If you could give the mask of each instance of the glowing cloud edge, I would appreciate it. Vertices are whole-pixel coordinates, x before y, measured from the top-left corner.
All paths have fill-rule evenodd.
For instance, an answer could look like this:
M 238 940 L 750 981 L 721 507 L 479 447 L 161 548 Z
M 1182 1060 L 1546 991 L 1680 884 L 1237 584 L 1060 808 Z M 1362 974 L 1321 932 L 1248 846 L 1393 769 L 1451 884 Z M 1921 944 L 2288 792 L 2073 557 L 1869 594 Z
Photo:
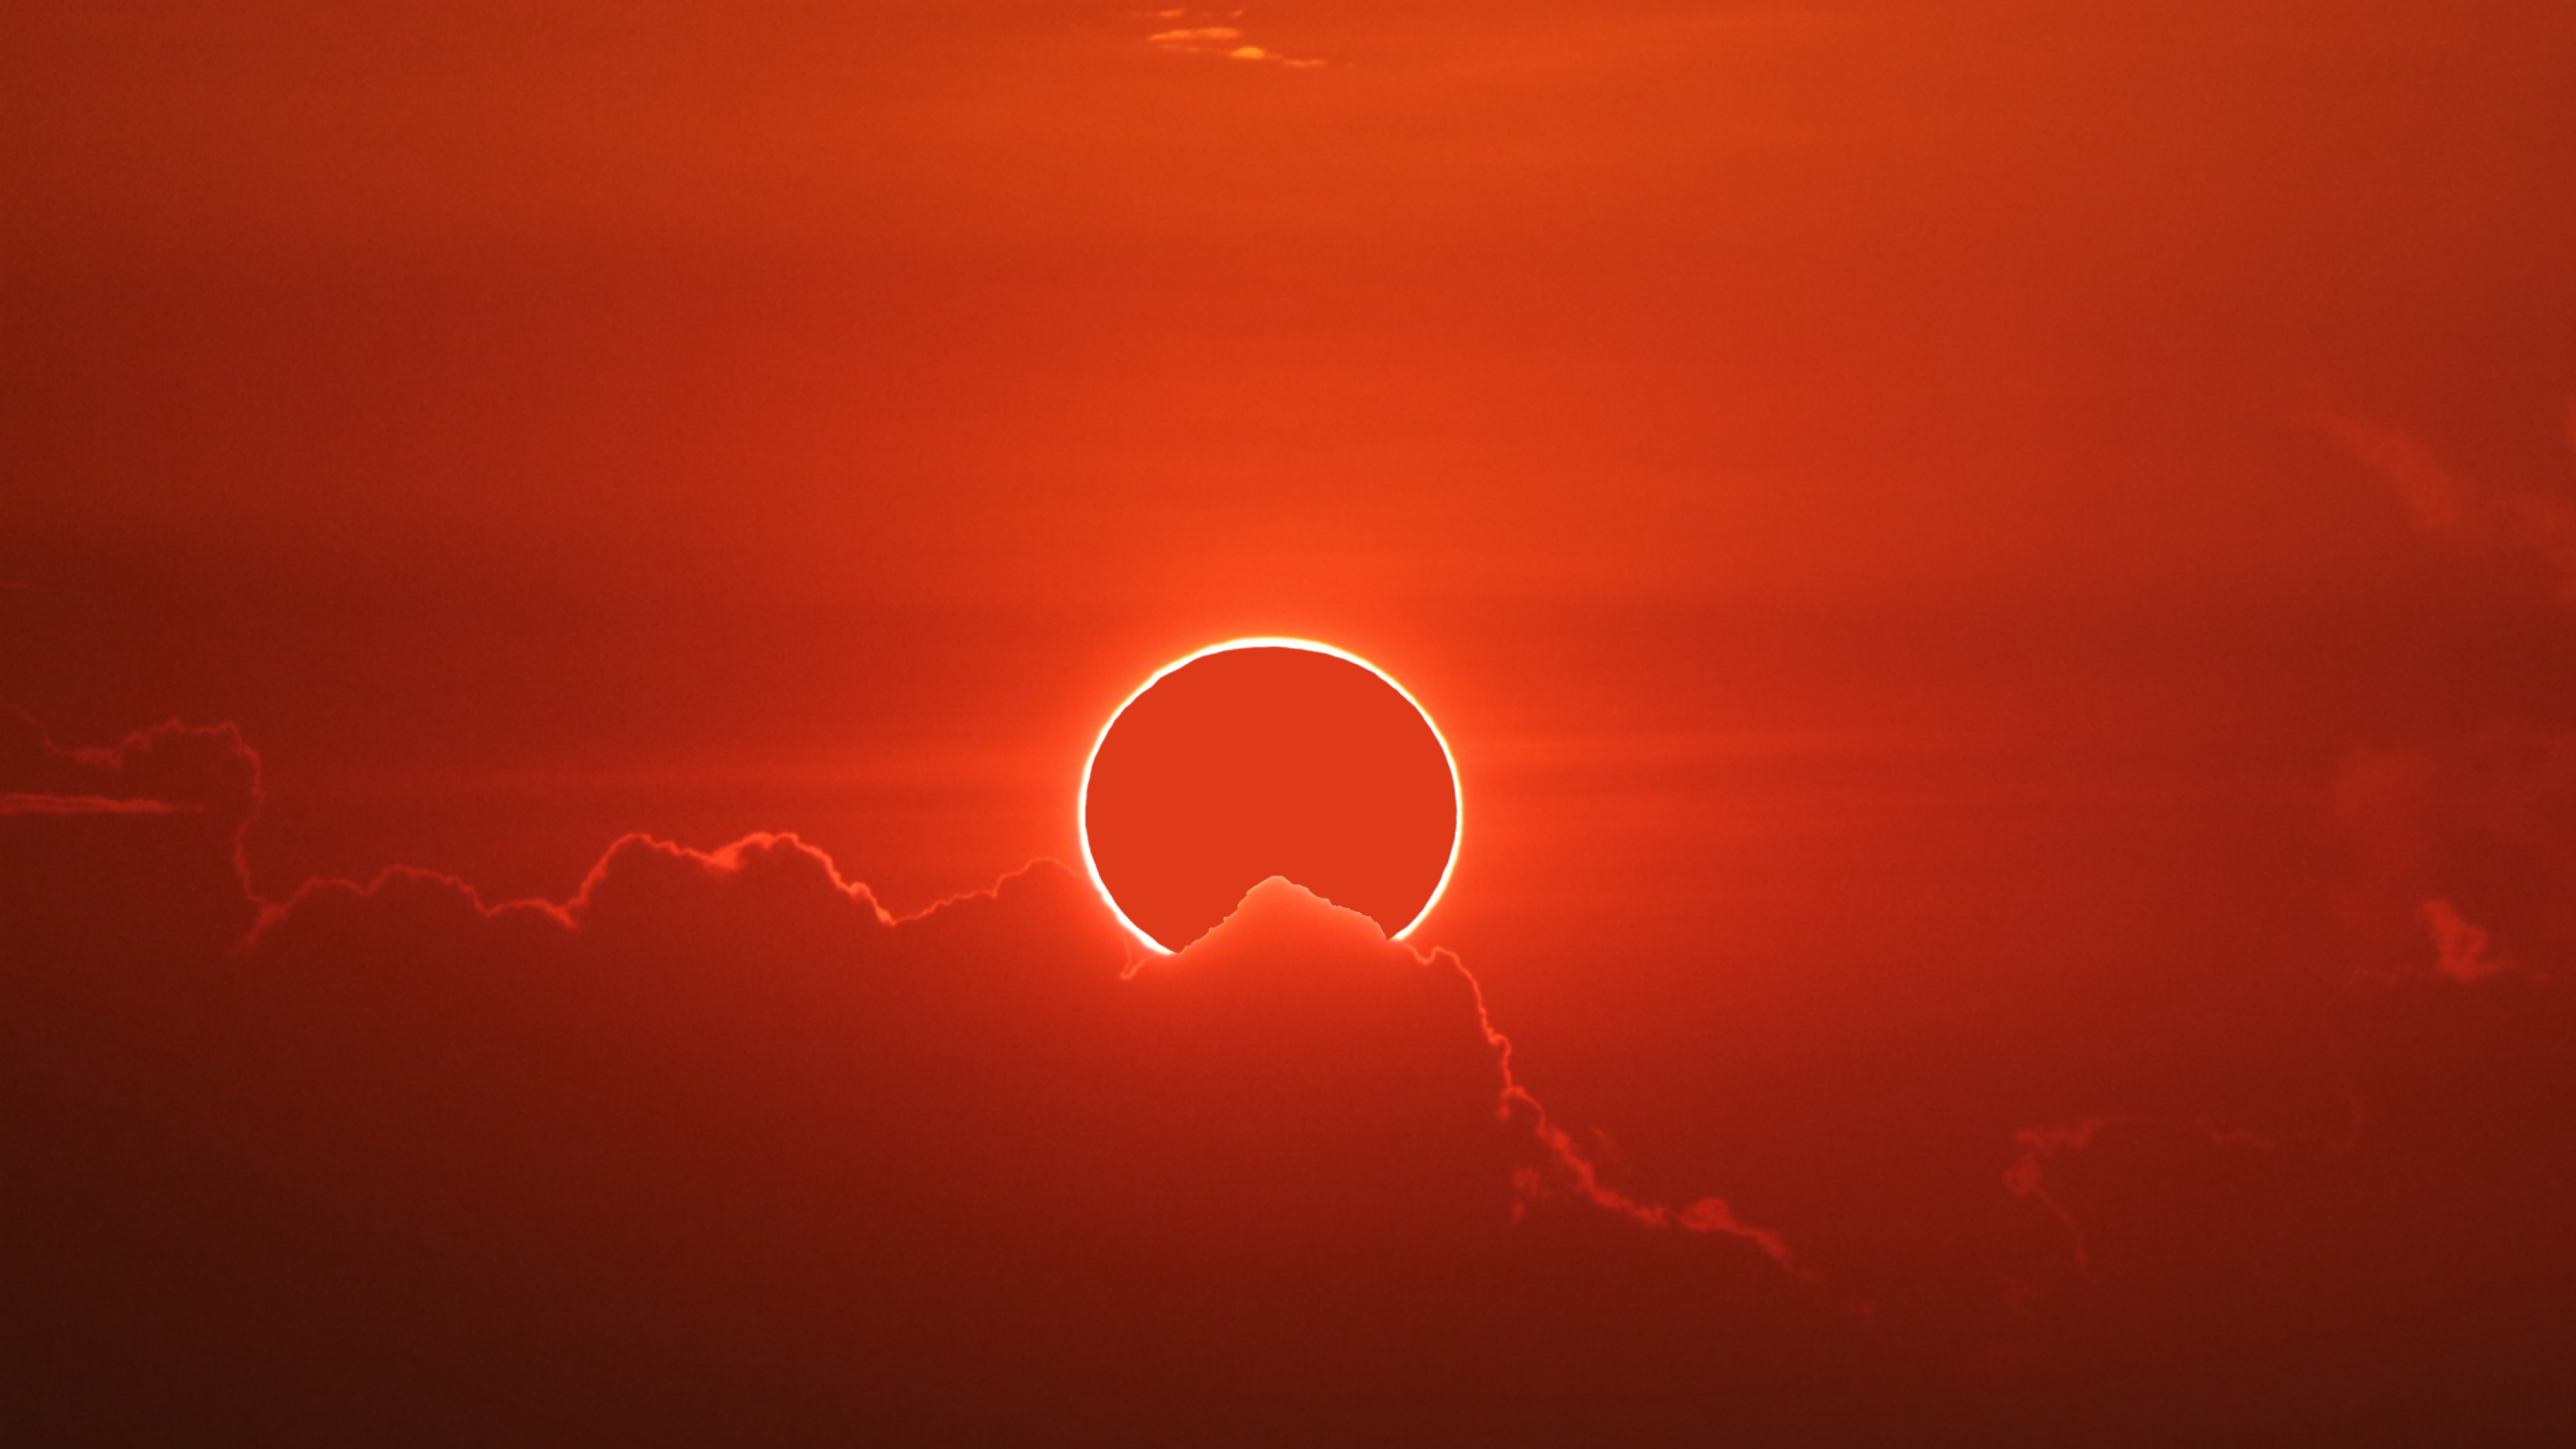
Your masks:
M 1415 710 L 1441 748 L 1452 786 L 1453 828 L 1450 852 L 1432 892 L 1414 918 L 1388 937 L 1399 942 L 1416 930 L 1439 904 L 1454 874 L 1465 836 L 1463 788 L 1453 749 L 1427 709 L 1405 687 L 1373 662 L 1339 647 L 1308 639 L 1257 635 L 1211 644 L 1161 666 L 1120 702 L 1100 728 L 1084 761 L 1076 797 L 1077 835 L 1085 873 L 1105 905 L 1130 935 L 1157 956 L 1178 954 L 1138 927 L 1124 912 L 1100 875 L 1088 835 L 1088 798 L 1094 765 L 1110 731 L 1133 703 L 1167 675 L 1210 655 L 1250 648 L 1289 648 L 1328 655 L 1363 667 L 1397 693 Z

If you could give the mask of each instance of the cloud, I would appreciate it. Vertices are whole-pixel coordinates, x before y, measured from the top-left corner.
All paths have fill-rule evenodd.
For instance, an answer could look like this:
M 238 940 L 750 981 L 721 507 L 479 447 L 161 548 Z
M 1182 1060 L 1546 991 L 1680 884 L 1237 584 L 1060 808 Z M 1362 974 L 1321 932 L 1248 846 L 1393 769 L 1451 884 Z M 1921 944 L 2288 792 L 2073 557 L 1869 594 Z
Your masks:
M 2092 1267 L 2092 1251 L 2085 1229 L 2070 1203 L 2051 1187 L 2049 1167 L 2061 1155 L 2091 1150 L 2106 1131 L 2125 1133 L 2179 1134 L 2221 1149 L 2274 1150 L 2277 1144 L 2258 1133 L 2214 1123 L 2206 1119 L 2179 1120 L 2148 1116 L 2089 1116 L 2066 1122 L 2023 1129 L 2013 1134 L 2017 1155 L 2001 1178 L 2008 1193 L 2041 1205 L 2056 1219 L 2069 1235 L 2072 1267 L 2080 1273 Z
M 2576 501 L 2562 493 L 2504 486 L 2465 477 L 2441 461 L 2430 448 L 2408 433 L 2365 419 L 2340 413 L 2320 413 L 2315 423 L 2353 458 L 2381 476 L 2399 495 L 2417 529 L 2475 547 L 2525 554 L 2543 563 L 2555 576 L 2560 600 L 2576 605 Z M 2570 408 L 2568 429 L 2571 448 L 2576 450 L 2576 405 Z
M 2323 987 L 2311 1038 L 2244 1061 L 2200 1064 L 2196 1092 L 2227 1107 L 2206 1112 L 2139 1109 L 2072 1116 L 2016 1131 L 2000 1182 L 2007 1195 L 2044 1211 L 2052 1243 L 2004 1273 L 2005 1301 L 2033 1326 L 2018 1339 L 2030 1365 L 2118 1362 L 2124 1374 L 2183 1375 L 2217 1366 L 2261 1388 L 2264 1411 L 2320 1395 L 2356 1406 L 2323 1437 L 2348 1437 L 2388 1414 L 2437 1416 L 2409 1385 L 2443 1384 L 2446 1403 L 2486 1405 L 2522 1427 L 2472 1436 L 2515 1437 L 2570 1411 L 2552 1376 L 2569 1343 L 2559 1287 L 2576 1268 L 2568 1163 L 2576 1134 L 2576 1004 L 2539 963 L 2564 960 L 2575 937 L 2576 734 L 2502 723 L 2455 741 L 2352 753 L 2334 781 L 2331 819 L 2350 850 L 2342 913 L 2368 955 L 2338 989 Z
M 2438 954 L 2433 967 L 2440 976 L 2470 984 L 2499 974 L 2509 968 L 2491 953 L 2491 933 L 2463 919 L 2448 900 L 2434 899 L 2424 902 L 2421 912 Z
M 2576 963 L 2576 733 L 2505 720 L 2452 740 L 2407 746 L 2357 748 L 2341 763 L 2332 788 L 2332 820 L 2349 854 L 2350 872 L 2340 894 L 2344 917 L 2370 953 L 2361 970 L 2375 979 L 2415 975 L 2465 985 L 2509 975 L 2551 975 Z
M 1233 23 L 1247 13 L 1240 10 L 1220 13 L 1169 9 L 1150 13 L 1152 19 L 1177 23 L 1148 35 L 1147 44 L 1169 54 L 1218 57 L 1239 61 L 1270 63 L 1296 70 L 1324 66 L 1322 59 L 1291 57 L 1245 41 L 1245 30 Z
M 2517 1407 L 2561 1403 L 2534 1375 L 2566 1338 L 2520 1282 L 2576 1269 L 2566 1170 L 2576 1133 L 2576 1010 L 2550 970 L 2576 943 L 2576 734 L 2505 722 L 2451 741 L 2352 751 L 2332 782 L 2330 818 L 2348 853 L 2341 912 L 2363 954 L 2338 988 L 2322 980 L 2311 1037 L 2244 1062 L 2200 1064 L 2195 1091 L 2217 1111 L 2123 1110 L 2071 1116 L 2015 1131 L 2000 1181 L 2006 1195 L 2043 1211 L 2050 1237 L 2003 1273 L 2006 1303 L 2048 1332 L 2024 1334 L 2022 1348 L 2042 1359 L 2076 1338 L 2130 1367 L 2225 1363 L 2278 1399 L 2325 1391 L 2367 1399 L 2374 1377 L 2389 1385 L 2448 1377 Z M 2516 1323 L 2547 1351 L 2466 1330 L 2443 1342 L 2422 1324 Z M 2355 1365 L 2350 1380 L 2325 1390 L 2297 1359 Z
M 1974 1307 L 1905 1289 L 1874 1319 L 1843 1304 L 1826 1221 L 1894 1206 L 1828 1202 L 1773 1228 L 1710 1196 L 1674 1208 L 1621 1184 L 1534 1096 L 1467 969 L 1274 879 L 1187 951 L 1138 961 L 1087 885 L 1051 862 L 902 918 L 793 834 L 754 834 L 712 852 L 628 835 L 561 901 L 489 901 L 455 877 L 408 868 L 256 901 L 234 869 L 235 817 L 256 799 L 257 762 L 231 732 L 164 727 L 93 752 L 15 733 L 0 789 L 200 805 L 201 809 L 0 814 L 0 1125 L 12 1438 L 60 1441 L 847 1442 L 1895 1442 L 2174 1442 L 2252 1383 L 2399 1426 L 2440 1425 L 2469 1390 L 2489 1425 L 2542 1422 L 2566 1336 L 2545 1294 L 2576 1265 L 2565 1167 L 2576 1116 L 2576 1023 L 2554 981 L 2515 969 L 2465 983 L 2439 974 L 2423 917 L 2403 921 L 2420 970 L 2338 999 L 2339 1082 L 2368 1107 L 2367 1131 L 2263 1112 L 2125 1110 L 2062 1118 L 2007 1138 L 2004 1162 L 1910 1143 L 1884 1181 L 1894 1201 L 1936 1200 L 1954 1178 L 1992 1213 L 1927 1229 L 1908 1272 Z M 2385 773 L 2464 820 L 2546 818 L 2549 751 L 2525 741 L 2504 770 L 2436 757 Z M 2455 900 L 2468 962 L 2525 950 L 2513 912 L 2464 889 Z M 2441 833 L 2388 857 L 2439 864 Z M 1819 1139 L 1820 1160 L 1888 1150 Z M 1992 1293 L 1998 1272 L 2030 1285 L 2013 1306 Z
M 2553 1381 L 2568 1342 L 2559 1285 L 2576 1261 L 2564 1182 L 2568 1133 L 2576 1127 L 2575 1023 L 2562 996 L 2525 985 L 2512 997 L 2419 979 L 2341 1001 L 2336 1027 L 2352 1111 L 2319 1115 L 2291 1131 L 2254 1130 L 2211 1118 L 2134 1112 L 2072 1119 L 2019 1132 L 2003 1184 L 2009 1194 L 2043 1208 L 2063 1247 L 2005 1279 L 2039 1378 L 2104 1372 L 2169 1384 L 2214 1371 L 2245 1387 L 2244 1411 L 2293 1423 L 2315 1403 L 2342 1406 L 2304 1428 L 2322 1441 L 2350 1441 L 2372 1422 L 2410 1421 L 2401 1439 L 2430 1435 L 2445 1414 L 2458 1416 L 2469 1438 L 2537 1443 L 2571 1406 Z
M 0 793 L 0 815 L 29 814 L 168 814 L 203 808 L 150 799 L 114 798 L 95 795 L 70 795 L 35 792 Z
M 901 920 L 794 835 L 759 834 L 709 852 L 633 835 L 614 843 L 568 901 L 489 902 L 457 878 L 409 868 L 257 902 L 233 870 L 227 808 L 255 798 L 256 763 L 231 732 L 167 727 L 98 753 L 19 745 L 21 772 L 204 806 L 0 817 L 0 867 L 46 886 L 0 899 L 11 954 L 0 979 L 0 1150 L 11 1165 L 9 1338 L 32 1439 L 226 1437 L 347 1443 L 399 1433 L 460 1441 L 810 1440 L 1404 1438 L 1409 1416 L 1506 1435 L 1555 1411 L 1554 1373 L 1647 1374 L 1659 1416 L 1739 1424 L 1817 1394 L 1852 1326 L 1777 1263 L 1787 1249 L 1713 1200 L 1672 1212 L 1612 1191 L 1511 1074 L 1508 1048 L 1457 958 L 1388 942 L 1373 923 L 1274 879 L 1188 951 L 1138 964 L 1086 884 L 1050 861 Z
M 259 803 L 257 760 L 231 725 L 189 727 L 173 721 L 129 735 L 112 747 L 69 749 L 56 745 L 38 722 L 20 709 L 0 708 L 0 798 L 21 802 L 17 813 L 144 813 L 199 810 L 236 823 L 246 822 Z
M 183 949 L 216 949 L 245 932 L 257 915 L 241 853 L 242 834 L 260 804 L 258 761 L 232 726 L 190 727 L 174 721 L 129 735 L 112 747 L 63 748 L 24 712 L 0 707 L 0 822 L 11 832 L 0 874 L 0 912 L 23 964 L 73 971 L 86 956 L 146 952 L 168 932 Z
M 1726 1234 L 1746 1240 L 1784 1267 L 1794 1264 L 1788 1245 L 1780 1233 L 1740 1223 L 1724 1198 L 1702 1197 L 1679 1209 L 1641 1202 L 1604 1184 L 1597 1164 L 1580 1150 L 1564 1130 L 1549 1121 L 1543 1108 L 1526 1092 L 1515 1086 L 1506 1088 L 1505 1112 L 1526 1111 L 1531 1131 L 1547 1151 L 1538 1164 L 1523 1167 L 1515 1180 L 1525 1198 L 1539 1198 L 1554 1194 L 1569 1196 L 1651 1227 L 1676 1228 L 1686 1232 Z M 1505 1048 L 1508 1061 L 1508 1042 L 1495 1038 Z
M 2318 1003 L 2334 1048 L 2318 1069 L 2338 1082 L 2339 1104 L 2283 1131 L 2252 1131 L 2215 1116 L 2140 1111 L 2083 1115 L 2017 1131 L 2001 1183 L 2009 1194 L 2045 1209 L 2067 1236 L 2067 1260 L 2081 1274 L 2100 1261 L 2097 1220 L 2226 1176 L 2206 1155 L 2250 1151 L 2274 1154 L 2294 1175 L 2337 1176 L 2353 1204 L 2385 1191 L 2387 1184 L 2352 1161 L 2413 1159 L 2427 1149 L 2428 1115 L 2512 1137 L 2576 1109 L 2576 1091 L 2562 1085 L 2501 1087 L 2512 1076 L 2550 1084 L 2566 1074 L 2539 1062 L 2506 1065 L 2518 1053 L 2553 1058 L 2576 1044 L 2554 968 L 2576 957 L 2576 733 L 2504 721 L 2458 738 L 2413 746 L 2354 749 L 2341 764 L 2329 789 L 2329 822 L 2347 850 L 2348 870 L 2338 892 L 2344 920 L 2365 954 L 2339 991 Z M 2478 1195 L 2472 1173 L 2411 1160 L 2385 1181 L 2448 1181 L 2463 1199 Z M 2533 1091 L 2548 1104 L 2503 1105 Z M 2315 1184 L 2283 1182 L 2283 1193 L 2315 1191 Z M 2450 1236 L 2448 1227 L 2423 1230 L 2425 1242 Z M 2343 1209 L 2307 1203 L 2322 1218 Z M 2504 1121 L 2538 1109 L 2516 1129 Z

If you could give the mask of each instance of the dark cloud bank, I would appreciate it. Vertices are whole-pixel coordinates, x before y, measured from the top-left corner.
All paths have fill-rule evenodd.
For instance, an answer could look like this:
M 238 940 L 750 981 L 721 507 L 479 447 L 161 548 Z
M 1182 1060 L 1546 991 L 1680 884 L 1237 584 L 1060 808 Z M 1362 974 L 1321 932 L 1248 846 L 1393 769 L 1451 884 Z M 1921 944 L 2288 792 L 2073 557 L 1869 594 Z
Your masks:
M 1742 1228 L 1716 1199 L 1666 1210 L 1608 1189 L 1523 1091 L 1460 963 L 1387 943 L 1370 924 L 1276 882 L 1181 957 L 1136 963 L 1083 884 L 1049 863 L 900 923 L 793 837 L 753 837 L 709 857 L 634 836 L 615 845 L 569 905 L 486 905 L 459 881 L 405 870 L 264 905 L 244 888 L 236 842 L 257 801 L 256 762 L 230 730 L 156 729 L 112 751 L 61 752 L 27 722 L 0 720 L 0 941 L 0 1136 L 7 1172 L 0 1219 L 0 1439 L 52 1443 L 1721 1442 L 2556 1442 L 2571 1426 L 2571 1027 L 2546 972 L 2370 974 L 2338 1008 L 2352 1113 L 2301 1138 L 2144 1116 L 2041 1127 L 1995 1146 L 1994 1209 L 2067 1230 L 2002 1279 L 1963 1252 L 1956 1311 L 1933 1322 L 1853 1304 L 1796 1243 Z

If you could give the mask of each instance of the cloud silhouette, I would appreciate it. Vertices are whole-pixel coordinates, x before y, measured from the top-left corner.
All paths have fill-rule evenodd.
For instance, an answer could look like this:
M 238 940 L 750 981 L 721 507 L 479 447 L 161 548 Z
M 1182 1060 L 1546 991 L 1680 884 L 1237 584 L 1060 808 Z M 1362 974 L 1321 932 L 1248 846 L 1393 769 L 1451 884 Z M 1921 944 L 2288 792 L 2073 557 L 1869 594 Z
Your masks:
M 1611 1193 L 1522 1087 L 1460 963 L 1388 942 L 1373 923 L 1274 879 L 1189 951 L 1139 964 L 1087 885 L 1050 861 L 901 921 L 793 835 L 756 835 L 709 853 L 633 835 L 615 843 L 567 902 L 487 902 L 456 878 L 409 868 L 257 902 L 234 867 L 234 837 L 256 795 L 256 761 L 230 731 L 164 727 L 105 752 L 66 752 L 21 731 L 1 782 L 190 804 L 192 812 L 43 812 L 1 817 L 13 958 L 0 982 L 11 1283 L 6 1312 L 13 1439 L 505 1442 L 1032 1438 L 1414 1440 L 1421 1415 L 1507 1437 L 1563 1412 L 1552 1374 L 1645 1375 L 1651 1401 L 1597 1412 L 1613 1428 L 1637 1413 L 1707 1425 L 1789 1412 L 1780 1385 L 1840 1372 L 1851 1324 L 1774 1262 L 1785 1250 L 1714 1203 L 1668 1213 Z
M 26 804 L 21 813 L 165 813 L 183 810 L 209 812 L 236 826 L 247 821 L 258 805 L 258 762 L 231 725 L 192 729 L 175 721 L 129 735 L 115 747 L 72 749 L 57 745 L 37 721 L 20 709 L 0 708 L 0 796 L 15 801 L 62 801 L 61 807 Z
M 2233 1105 L 2224 1114 L 2137 1110 L 2072 1117 L 2018 1131 L 2001 1180 L 2006 1194 L 2043 1210 L 2059 1243 L 2008 1274 L 2005 1297 L 2031 1326 L 2022 1339 L 2036 1380 L 2068 1385 L 2117 1373 L 2167 1381 L 2217 1373 L 2254 1388 L 2232 1402 L 2245 1436 L 2301 1434 L 2328 1441 L 2433 1435 L 2444 1415 L 2479 1442 L 2543 1443 L 2576 1423 L 2576 1405 L 2556 1378 L 2576 1331 L 2576 1214 L 2576 1012 L 2554 967 L 2567 958 L 2576 850 L 2576 746 L 2562 732 L 2502 724 L 2441 744 L 2354 751 L 2332 785 L 2332 820 L 2350 852 L 2342 912 L 2368 955 L 2319 1005 L 2312 1058 L 2205 1065 L 2198 1090 Z
M 2576 1012 L 2546 972 L 2442 973 L 2421 916 L 2402 922 L 2418 967 L 2348 987 L 2328 1022 L 2355 1118 L 2330 1120 L 2255 1079 L 2217 1084 L 2258 1107 L 2259 1136 L 2218 1115 L 2124 1110 L 2025 1130 L 1992 1166 L 1928 1154 L 1909 1172 L 1985 1182 L 2000 1240 L 2030 1229 L 2018 1259 L 1932 1237 L 1914 1273 L 1975 1290 L 1977 1307 L 1854 1314 L 1791 1229 L 1750 1226 L 1721 1198 L 1670 1208 L 1618 1187 L 1526 1088 L 1469 972 L 1275 878 L 1187 951 L 1140 961 L 1087 884 L 1051 862 L 900 919 L 794 835 L 753 835 L 711 852 L 629 835 L 562 901 L 487 901 L 460 879 L 408 868 L 257 901 L 236 866 L 258 764 L 232 731 L 163 726 L 101 751 L 64 750 L 24 724 L 8 733 L 0 792 L 189 807 L 0 814 L 1 1427 L 12 1442 L 1448 1442 L 2169 1442 L 2472 1429 L 2492 1442 L 2542 1441 L 2576 1409 L 2559 1380 L 2576 1272 Z M 2451 853 L 2464 822 L 2518 823 L 2547 858 L 2555 759 L 2546 737 L 2358 769 L 2357 798 L 2386 806 L 2375 901 L 2458 884 L 2460 920 L 2497 933 L 2470 961 L 2546 951 L 2506 891 L 2467 892 L 2503 856 Z
M 2043 1209 L 2063 1234 L 2062 1258 L 2029 1263 L 2007 1285 L 2012 1297 L 2133 1334 L 2185 1322 L 2225 1342 L 2255 1331 L 2291 1336 L 2304 1307 L 2344 1295 L 2341 1324 L 2310 1323 L 2305 1331 L 2346 1336 L 2336 1353 L 2362 1359 L 2388 1346 L 2348 1336 L 2392 1333 L 2401 1309 L 2431 1323 L 2499 1309 L 2462 1306 L 2531 1271 L 2557 1275 L 2576 1263 L 2576 1236 L 2557 1225 L 2576 1188 L 2576 1013 L 2558 983 L 2576 945 L 2576 734 L 2507 722 L 2439 743 L 2351 751 L 2330 783 L 2328 816 L 2349 860 L 2337 904 L 2363 955 L 2317 1006 L 2317 1056 L 2305 1089 L 2275 1063 L 2204 1072 L 2203 1091 L 2241 1105 L 2232 1113 L 2129 1111 L 2077 1116 L 2018 1130 L 2001 1182 L 2008 1194 Z M 2348 1301 L 2367 1264 L 2406 1264 L 2404 1286 L 2366 1304 Z M 2530 1366 L 2521 1349 L 2492 1348 L 2495 1365 Z M 2136 1353 L 2182 1353 L 2172 1338 Z

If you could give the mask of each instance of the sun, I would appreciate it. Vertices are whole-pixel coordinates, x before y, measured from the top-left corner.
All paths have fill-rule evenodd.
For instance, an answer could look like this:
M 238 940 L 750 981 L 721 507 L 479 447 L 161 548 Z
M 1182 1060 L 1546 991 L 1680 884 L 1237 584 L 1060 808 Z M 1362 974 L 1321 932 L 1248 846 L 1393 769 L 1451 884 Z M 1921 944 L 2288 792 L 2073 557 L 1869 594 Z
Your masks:
M 1120 705 L 1100 731 L 1084 767 L 1076 813 L 1086 871 L 1120 922 L 1152 952 L 1174 952 L 1223 920 L 1258 882 L 1277 875 L 1373 920 L 1397 940 L 1413 932 L 1441 897 L 1455 868 L 1463 832 L 1460 781 L 1450 746 L 1420 702 L 1383 670 L 1347 650 L 1305 639 L 1260 637 L 1213 644 L 1160 668 Z

